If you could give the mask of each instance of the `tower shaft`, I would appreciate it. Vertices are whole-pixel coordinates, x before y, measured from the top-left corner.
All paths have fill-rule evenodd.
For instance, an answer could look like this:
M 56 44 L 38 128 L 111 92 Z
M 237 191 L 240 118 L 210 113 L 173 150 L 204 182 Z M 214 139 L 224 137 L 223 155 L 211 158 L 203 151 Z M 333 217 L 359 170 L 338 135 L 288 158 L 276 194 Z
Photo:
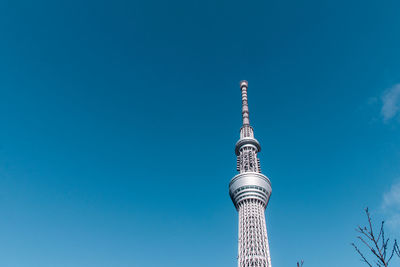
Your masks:
M 264 208 L 260 201 L 249 199 L 239 203 L 239 231 L 238 254 L 238 267 L 249 267 L 254 266 L 258 267 L 271 266 L 270 259 L 268 239 L 265 219 Z
M 240 139 L 236 144 L 235 151 L 237 158 L 237 169 L 239 172 L 231 181 L 229 187 L 230 196 L 239 214 L 238 262 L 238 267 L 271 267 L 271 262 L 266 225 L 265 216 L 265 211 L 272 191 L 269 179 L 261 173 L 260 161 L 256 155 L 262 150 L 259 142 L 255 139 L 253 129 L 250 125 L 248 104 L 247 97 L 247 89 L 248 85 L 247 81 L 241 81 L 242 99 L 242 116 L 243 124 L 240 133 Z

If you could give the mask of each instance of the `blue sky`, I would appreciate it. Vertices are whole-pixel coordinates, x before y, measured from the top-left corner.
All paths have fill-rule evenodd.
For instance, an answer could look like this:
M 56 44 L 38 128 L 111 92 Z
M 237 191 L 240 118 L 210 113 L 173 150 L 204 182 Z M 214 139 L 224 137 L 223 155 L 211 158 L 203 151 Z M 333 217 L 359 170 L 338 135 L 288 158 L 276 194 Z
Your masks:
M 293 266 L 303 257 L 306 267 L 364 266 L 350 245 L 355 239 L 354 227 L 365 222 L 363 208 L 369 206 L 376 221 L 386 218 L 388 233 L 400 239 L 400 26 L 398 1 L 177 1 L 70 1 L 1 1 L 0 6 L 0 265 L 6 267 L 140 267 L 235 266 L 237 251 L 237 214 L 228 196 L 228 182 L 236 174 L 234 148 L 241 122 L 239 80 L 249 80 L 250 119 L 263 149 L 260 155 L 263 172 L 271 179 L 273 192 L 266 214 L 273 266 Z

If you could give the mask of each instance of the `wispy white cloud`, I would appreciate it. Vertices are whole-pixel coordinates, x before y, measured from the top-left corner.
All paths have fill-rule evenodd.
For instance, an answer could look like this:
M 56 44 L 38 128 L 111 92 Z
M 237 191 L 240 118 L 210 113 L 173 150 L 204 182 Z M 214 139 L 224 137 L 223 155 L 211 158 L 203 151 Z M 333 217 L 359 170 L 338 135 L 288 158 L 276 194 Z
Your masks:
M 382 208 L 387 217 L 388 216 L 386 221 L 389 227 L 393 229 L 393 230 L 397 229 L 400 230 L 400 181 L 397 181 L 399 182 L 393 184 L 388 192 L 384 193 L 383 197 Z
M 386 223 L 387 223 L 388 227 L 389 227 L 393 230 L 399 230 L 400 228 L 400 214 L 393 214 L 393 215 L 389 217 Z
M 400 182 L 399 182 L 392 185 L 390 191 L 385 193 L 383 199 L 383 206 L 384 208 L 393 207 L 397 207 L 400 211 Z
M 397 115 L 400 110 L 400 84 L 396 84 L 391 88 L 385 91 L 383 95 L 382 96 L 382 101 L 383 105 L 381 110 L 381 114 L 385 123 Z

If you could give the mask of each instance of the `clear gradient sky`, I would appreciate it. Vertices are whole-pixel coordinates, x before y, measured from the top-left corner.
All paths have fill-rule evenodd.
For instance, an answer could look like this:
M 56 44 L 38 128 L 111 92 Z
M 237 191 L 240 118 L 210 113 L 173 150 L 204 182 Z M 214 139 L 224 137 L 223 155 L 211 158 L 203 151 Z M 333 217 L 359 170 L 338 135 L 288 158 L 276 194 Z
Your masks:
M 237 243 L 237 214 L 228 196 L 228 183 L 236 173 L 234 145 L 238 138 L 241 120 L 239 80 L 249 80 L 250 119 L 263 149 L 260 155 L 263 172 L 271 179 L 273 193 L 266 213 L 273 267 L 290 267 L 303 257 L 306 267 L 364 267 L 350 245 L 355 239 L 354 227 L 365 222 L 362 208 L 369 206 L 376 220 L 387 219 L 388 232 L 400 239 L 400 2 L 396 0 L 380 1 L 300 1 L 296 0 L 230 1 L 203 0 L 199 1 L 74 1 L 15 1 L 0 2 L 0 267 L 236 267 Z

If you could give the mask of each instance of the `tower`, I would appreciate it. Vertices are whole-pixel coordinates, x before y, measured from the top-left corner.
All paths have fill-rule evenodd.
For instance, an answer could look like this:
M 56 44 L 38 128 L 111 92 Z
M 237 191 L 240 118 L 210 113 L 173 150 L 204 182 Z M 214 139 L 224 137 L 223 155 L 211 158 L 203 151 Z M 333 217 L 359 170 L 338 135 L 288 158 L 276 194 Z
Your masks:
M 242 116 L 243 124 L 240 130 L 240 138 L 235 147 L 235 151 L 237 158 L 237 169 L 240 173 L 233 177 L 229 185 L 229 194 L 239 214 L 238 256 L 238 267 L 271 267 L 271 263 L 267 232 L 265 218 L 265 211 L 272 191 L 269 179 L 261 173 L 260 162 L 256 155 L 261 149 L 260 143 L 254 137 L 253 128 L 250 126 L 247 96 L 248 81 L 241 81 L 240 85 L 242 96 Z

